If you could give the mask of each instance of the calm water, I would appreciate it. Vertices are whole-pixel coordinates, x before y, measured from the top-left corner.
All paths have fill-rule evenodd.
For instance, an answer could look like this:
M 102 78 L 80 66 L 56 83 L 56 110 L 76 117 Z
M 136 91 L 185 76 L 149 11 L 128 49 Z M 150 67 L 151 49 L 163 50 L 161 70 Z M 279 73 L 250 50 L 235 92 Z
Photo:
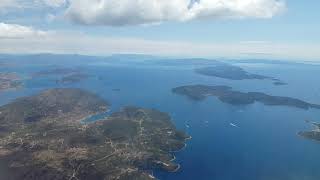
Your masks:
M 278 78 L 290 84 L 285 86 L 274 86 L 270 80 L 256 80 L 234 81 L 198 75 L 193 72 L 190 67 L 176 66 L 167 67 L 161 66 L 115 65 L 104 63 L 93 63 L 84 67 L 84 70 L 92 75 L 89 79 L 75 84 L 61 86 L 55 83 L 55 76 L 34 79 L 30 79 L 30 73 L 45 69 L 49 67 L 28 65 L 11 68 L 25 77 L 25 88 L 15 91 L 0 93 L 0 104 L 4 104 L 18 97 L 33 94 L 45 89 L 55 87 L 76 87 L 83 88 L 96 93 L 109 101 L 111 105 L 111 112 L 119 110 L 122 106 L 133 105 L 148 108 L 154 108 L 169 113 L 172 117 L 174 122 L 179 129 L 186 130 L 193 138 L 188 144 L 186 149 L 176 154 L 177 160 L 182 165 L 182 169 L 174 174 L 156 171 L 155 176 L 161 179 L 175 180 L 180 179 L 229 180 L 320 180 L 320 144 L 300 138 L 295 134 L 301 130 L 305 130 L 310 128 L 304 121 L 305 119 L 320 120 L 320 110 L 302 110 L 294 108 L 265 106 L 259 103 L 247 106 L 234 106 L 222 103 L 213 97 L 201 102 L 191 101 L 184 97 L 171 93 L 171 89 L 178 86 L 193 84 L 228 85 L 242 91 L 257 91 L 275 95 L 289 96 L 315 103 L 320 103 L 320 84 L 317 78 L 320 71 L 320 66 L 279 65 L 261 64 L 237 64 L 249 71 Z M 10 68 L 0 68 L 1 71 L 10 71 Z M 239 128 L 230 126 L 230 122 L 236 124 Z M 187 129 L 186 124 L 191 126 Z

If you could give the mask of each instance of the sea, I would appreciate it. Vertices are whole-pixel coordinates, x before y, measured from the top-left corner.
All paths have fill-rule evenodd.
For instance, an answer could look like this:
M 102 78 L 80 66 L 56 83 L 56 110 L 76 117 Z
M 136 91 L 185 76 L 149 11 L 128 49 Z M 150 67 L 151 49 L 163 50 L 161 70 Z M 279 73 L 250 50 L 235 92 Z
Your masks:
M 270 80 L 231 80 L 200 75 L 194 72 L 194 68 L 199 67 L 197 63 L 184 65 L 183 63 L 172 64 L 146 63 L 127 59 L 123 61 L 85 60 L 66 63 L 53 61 L 49 63 L 34 63 L 17 59 L 10 65 L 0 67 L 0 72 L 15 72 L 23 77 L 24 87 L 17 90 L 0 92 L 0 106 L 20 97 L 32 95 L 50 88 L 62 88 L 66 87 L 81 88 L 97 94 L 108 101 L 111 105 L 111 111 L 97 117 L 88 119 L 87 122 L 94 121 L 113 112 L 118 111 L 125 106 L 136 106 L 146 108 L 153 108 L 169 114 L 177 128 L 186 132 L 193 137 L 188 141 L 185 149 L 175 153 L 176 161 L 182 166 L 177 173 L 170 173 L 155 169 L 154 176 L 159 179 L 168 180 L 287 180 L 320 180 L 320 143 L 305 139 L 296 135 L 300 131 L 313 128 L 305 120 L 320 122 L 320 110 L 312 109 L 307 110 L 280 106 L 267 106 L 260 103 L 242 106 L 236 106 L 224 103 L 213 97 L 208 98 L 202 101 L 193 101 L 183 96 L 172 93 L 171 89 L 179 86 L 199 84 L 210 85 L 226 85 L 243 92 L 262 92 L 267 94 L 297 98 L 311 103 L 320 104 L 320 85 L 319 81 L 320 65 L 303 63 L 278 63 L 274 61 L 224 61 L 240 67 L 251 73 L 274 77 L 280 79 L 289 84 L 276 87 Z M 56 75 L 37 77 L 31 75 L 37 72 L 55 68 L 79 68 L 90 75 L 88 79 L 78 82 L 67 84 L 60 84 L 56 82 L 62 75 Z

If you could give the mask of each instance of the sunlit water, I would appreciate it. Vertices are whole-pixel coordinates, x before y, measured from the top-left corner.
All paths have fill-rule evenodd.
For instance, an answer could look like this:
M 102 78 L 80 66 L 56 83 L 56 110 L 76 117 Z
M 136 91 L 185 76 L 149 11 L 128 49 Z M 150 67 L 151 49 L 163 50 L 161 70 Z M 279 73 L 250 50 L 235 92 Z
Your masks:
M 209 98 L 201 102 L 194 102 L 184 97 L 172 93 L 171 89 L 178 86 L 196 84 L 219 85 L 227 85 L 242 91 L 257 91 L 275 95 L 288 96 L 314 103 L 320 103 L 320 84 L 317 78 L 320 71 L 320 66 L 241 64 L 248 71 L 278 78 L 290 84 L 283 86 L 276 86 L 267 80 L 254 80 L 234 81 L 198 75 L 194 73 L 190 67 L 176 66 L 167 67 L 160 66 L 116 65 L 101 63 L 89 64 L 83 68 L 93 76 L 83 82 L 66 85 L 60 85 L 55 82 L 58 76 L 45 77 L 33 79 L 30 78 L 30 73 L 45 69 L 47 66 L 36 66 L 28 65 L 21 67 L 12 67 L 12 69 L 25 77 L 25 88 L 0 94 L 0 104 L 8 103 L 18 97 L 34 94 L 44 89 L 56 87 L 74 87 L 86 89 L 99 95 L 109 101 L 111 105 L 111 112 L 120 110 L 122 106 L 133 105 L 148 108 L 154 108 L 170 114 L 176 126 L 180 129 L 187 131 L 193 138 L 188 143 L 187 148 L 180 152 L 176 153 L 176 161 L 182 165 L 178 173 L 168 173 L 156 170 L 155 177 L 162 179 L 175 180 L 180 179 L 229 180 L 320 180 L 320 143 L 307 140 L 296 135 L 297 131 L 309 129 L 309 125 L 304 122 L 305 119 L 320 120 L 320 110 L 303 110 L 289 107 L 265 106 L 259 103 L 246 106 L 234 106 L 225 104 L 214 98 Z M 230 126 L 231 123 L 239 127 Z M 6 72 L 11 70 L 7 67 Z M 101 116 L 106 117 L 107 113 Z

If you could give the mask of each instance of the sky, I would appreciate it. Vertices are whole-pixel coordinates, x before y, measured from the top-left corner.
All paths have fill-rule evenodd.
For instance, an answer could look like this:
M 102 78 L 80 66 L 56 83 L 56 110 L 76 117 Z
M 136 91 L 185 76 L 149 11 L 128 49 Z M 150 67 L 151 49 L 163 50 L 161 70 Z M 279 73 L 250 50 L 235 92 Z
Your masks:
M 306 60 L 320 61 L 320 0 L 314 0 L 304 1 L 300 0 L 0 0 L 0 53 L 51 53 L 66 54 L 105 55 L 122 53 L 129 54 L 148 54 L 166 56 L 244 58 L 260 58 Z

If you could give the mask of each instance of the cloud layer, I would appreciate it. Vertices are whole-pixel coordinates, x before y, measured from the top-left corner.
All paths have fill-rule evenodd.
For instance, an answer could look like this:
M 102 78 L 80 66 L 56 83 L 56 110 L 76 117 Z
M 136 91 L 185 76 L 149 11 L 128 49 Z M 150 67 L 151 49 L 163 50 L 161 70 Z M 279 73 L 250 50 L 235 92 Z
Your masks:
M 67 1 L 68 0 L 43 0 L 44 3 L 48 6 L 56 8 L 66 5 Z
M 42 30 L 37 30 L 31 27 L 24 26 L 15 24 L 12 24 L 0 23 L 0 39 L 16 39 L 23 38 L 44 36 L 48 34 L 50 32 L 40 31 Z
M 186 21 L 202 19 L 232 19 L 255 18 L 270 18 L 280 13 L 286 9 L 285 0 L 0 0 L 0 14 L 4 14 L 18 10 L 26 9 L 31 10 L 49 10 L 52 12 L 64 12 L 64 17 L 76 23 L 86 25 L 99 25 L 116 26 L 135 25 L 156 24 L 168 21 L 178 21 L 182 22 Z
M 22 6 L 18 4 L 20 3 L 16 0 L 1 0 L 0 3 L 0 16 L 2 12 L 3 13 L 4 13 L 8 11 L 8 9 L 17 8 L 21 7 Z
M 201 19 L 215 19 L 262 18 L 270 18 L 284 10 L 286 6 L 284 0 L 70 0 L 68 9 L 66 11 L 66 17 L 67 17 L 74 22 L 87 25 L 107 25 L 111 26 L 138 25 L 159 23 L 167 21 L 185 21 Z
M 0 0 L 0 15 L 1 15 L 12 12 L 13 13 L 23 10 L 33 10 L 37 9 L 39 10 L 43 10 L 47 8 L 59 8 L 65 6 L 69 0 Z
M 298 58 L 315 60 L 319 60 L 320 56 L 320 45 L 304 44 L 298 44 L 276 43 L 265 41 L 252 41 L 236 42 L 214 43 L 195 43 L 184 41 L 170 41 L 152 40 L 137 38 L 123 38 L 109 37 L 101 35 L 91 35 L 73 31 L 69 32 L 57 31 L 45 31 L 29 27 L 13 24 L 8 24 L 0 23 L 0 53 L 59 53 L 97 55 L 106 55 L 116 53 L 129 53 L 148 54 L 170 56 L 176 56 L 191 57 L 195 56 L 206 57 L 222 57 L 237 58 L 241 57 L 274 58 Z

